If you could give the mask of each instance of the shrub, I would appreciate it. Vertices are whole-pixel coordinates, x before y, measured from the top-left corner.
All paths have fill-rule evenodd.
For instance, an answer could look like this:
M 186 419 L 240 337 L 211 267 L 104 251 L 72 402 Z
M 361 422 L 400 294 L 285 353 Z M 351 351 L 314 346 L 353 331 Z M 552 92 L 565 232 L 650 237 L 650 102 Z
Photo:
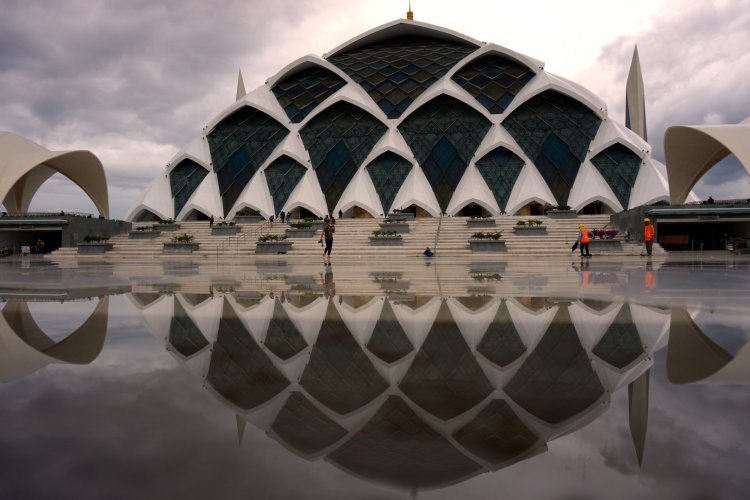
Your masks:
M 560 204 L 562 205 L 557 205 L 552 207 L 553 210 L 570 210 L 571 208 L 570 206 L 565 204 Z
M 480 232 L 474 233 L 471 237 L 471 239 L 477 239 L 481 240 L 486 239 L 499 240 L 502 236 L 502 231 L 498 231 L 496 232 Z
M 171 241 L 178 243 L 189 243 L 193 241 L 194 237 L 195 236 L 191 235 L 184 233 L 184 234 L 177 236 L 173 237 Z
M 517 226 L 526 226 L 526 221 L 522 220 L 518 220 L 516 223 Z
M 292 224 L 291 223 L 291 227 L 295 229 L 309 229 L 312 225 L 311 223 L 307 222 L 300 222 Z
M 483 215 L 474 215 L 470 216 L 470 219 L 485 219 L 490 218 L 490 215 L 486 215 L 482 214 Z
M 223 220 L 225 221 L 221 221 L 215 224 L 217 226 L 223 227 L 230 226 L 230 227 L 235 225 L 236 224 L 235 221 L 229 221 Z
M 615 229 L 596 229 L 591 231 L 591 233 L 594 238 L 607 239 L 611 239 L 619 234 L 619 230 Z
M 394 236 L 398 236 L 398 234 L 396 231 L 386 230 L 383 231 L 379 230 L 375 230 L 371 232 L 374 237 Z
M 155 225 L 151 225 L 153 226 L 137 226 L 135 229 L 135 231 L 155 231 L 157 230 L 157 226 Z
M 249 207 L 243 207 L 242 209 L 237 212 L 236 211 L 236 215 L 243 216 L 261 216 L 260 212 L 256 210 Z
M 159 220 L 159 224 L 172 224 L 175 222 L 173 218 L 168 218 L 170 219 L 161 219 Z
M 272 234 L 261 235 L 257 240 L 259 242 L 268 242 L 283 241 L 287 239 L 286 235 Z
M 534 226 L 541 226 L 543 223 L 543 221 L 538 219 L 531 219 L 528 221 L 528 225 L 533 227 Z
M 97 234 L 95 235 L 88 235 L 84 236 L 84 241 L 87 243 L 92 243 L 105 242 L 109 240 L 109 236 L 107 235 L 103 235 Z

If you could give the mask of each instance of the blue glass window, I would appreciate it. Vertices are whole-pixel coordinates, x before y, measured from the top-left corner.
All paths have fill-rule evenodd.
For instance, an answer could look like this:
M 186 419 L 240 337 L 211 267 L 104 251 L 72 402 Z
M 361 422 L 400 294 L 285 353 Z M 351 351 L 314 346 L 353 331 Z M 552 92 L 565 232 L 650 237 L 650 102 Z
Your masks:
M 326 99 L 346 84 L 345 80 L 329 70 L 319 66 L 314 66 L 300 71 L 286 77 L 272 88 L 272 91 L 290 119 L 292 123 L 299 123 L 316 107 Z
M 600 118 L 583 104 L 556 91 L 548 90 L 528 100 L 511 113 L 502 123 L 526 154 L 533 162 L 547 183 L 559 204 L 566 204 L 572 186 L 581 164 L 585 158 L 590 144 L 597 132 L 601 122 Z
M 506 206 L 513 187 L 524 165 L 524 161 L 511 151 L 503 147 L 497 147 L 476 162 L 476 166 L 485 181 L 491 190 L 501 210 L 504 210 Z
M 624 304 L 614 321 L 605 334 L 596 345 L 592 351 L 596 356 L 615 367 L 619 369 L 626 367 L 642 355 L 644 351 L 642 342 L 636 328 L 628 306 Z
M 306 454 L 311 454 L 319 452 L 332 445 L 347 434 L 346 430 L 328 417 L 316 407 L 301 393 L 296 391 L 291 393 L 284 406 L 277 416 L 271 428 L 276 435 L 295 449 Z
M 171 321 L 169 335 L 169 344 L 180 354 L 187 359 L 208 345 L 208 342 L 189 316 L 179 301 L 175 300 L 174 305 L 174 315 Z
M 243 325 L 240 319 L 229 304 L 225 300 L 217 338 L 212 348 L 209 368 L 206 380 L 215 390 L 230 402 L 240 408 L 247 410 L 254 408 L 270 400 L 289 385 L 287 379 L 273 364 Z
M 282 360 L 286 360 L 292 357 L 307 347 L 307 343 L 297 329 L 286 313 L 280 302 L 276 300 L 273 315 L 268 327 L 264 344 L 272 352 Z
M 412 163 L 397 154 L 390 152 L 386 152 L 379 156 L 369 164 L 366 168 L 374 185 L 379 197 L 384 211 L 388 212 L 398 191 L 411 171 L 412 167 Z
M 174 204 L 174 212 L 175 216 L 180 212 L 187 202 L 190 197 L 196 190 L 208 173 L 206 169 L 194 161 L 189 159 L 184 159 L 170 172 L 169 176 L 171 192 Z
M 452 79 L 475 98 L 493 114 L 502 113 L 508 107 L 515 97 L 536 74 L 524 65 L 497 54 L 491 54 L 471 61 L 454 74 Z
M 489 360 L 499 366 L 505 367 L 514 361 L 527 350 L 521 339 L 513 322 L 505 302 L 503 302 L 498 310 L 494 319 L 488 328 L 477 347 L 477 351 L 479 352 Z
M 332 211 L 357 170 L 378 140 L 385 134 L 387 127 L 373 116 L 365 111 L 347 102 L 338 102 L 310 120 L 300 132 L 304 144 L 310 155 L 313 166 L 326 199 L 328 210 Z
M 447 95 L 441 95 L 426 103 L 406 118 L 399 129 L 421 166 L 436 196 L 441 209 L 445 211 L 452 195 L 477 148 L 491 127 L 491 123 L 480 113 L 467 105 Z
M 605 393 L 604 389 L 576 332 L 567 307 L 561 306 L 546 333 L 504 389 L 507 395 L 527 411 L 546 422 L 556 424 L 577 415 L 595 403 Z
M 369 341 L 367 345 L 368 350 L 387 363 L 392 363 L 402 358 L 411 352 L 414 347 L 398 321 L 393 309 L 387 299 L 384 304 L 383 309 Z
M 398 118 L 418 96 L 445 74 L 450 68 L 477 48 L 473 45 L 452 41 L 447 41 L 421 37 L 398 37 L 330 57 L 329 61 L 342 69 L 355 81 L 359 83 L 389 118 Z
M 229 212 L 244 188 L 273 150 L 289 133 L 288 129 L 269 115 L 249 106 L 244 106 L 223 119 L 207 136 L 212 158 L 214 171 L 216 172 L 225 215 Z
M 454 320 L 446 303 L 443 302 L 431 329 L 405 376 L 399 385 L 404 394 L 421 407 L 442 420 L 448 420 L 472 408 L 490 394 L 493 389 L 489 381 L 482 371 Z
M 632 150 L 621 144 L 617 143 L 609 147 L 592 158 L 591 162 L 596 167 L 617 197 L 623 208 L 627 210 L 631 193 L 638 175 L 642 161 Z
M 305 174 L 307 169 L 298 162 L 287 156 L 283 155 L 271 163 L 264 171 L 267 184 L 274 203 L 275 213 L 279 213 L 282 208 L 286 203 L 291 193 Z

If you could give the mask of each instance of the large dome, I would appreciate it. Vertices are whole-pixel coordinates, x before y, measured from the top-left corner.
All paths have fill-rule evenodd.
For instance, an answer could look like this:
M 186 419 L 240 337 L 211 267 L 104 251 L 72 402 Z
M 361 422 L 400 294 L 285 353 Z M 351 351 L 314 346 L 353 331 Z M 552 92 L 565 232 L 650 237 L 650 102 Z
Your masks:
M 577 211 L 596 201 L 614 212 L 669 198 L 663 168 L 651 158 L 649 145 L 636 134 L 608 118 L 606 106 L 599 98 L 575 83 L 546 72 L 539 61 L 491 43 L 480 42 L 446 29 L 409 20 L 397 20 L 354 38 L 324 56 L 308 55 L 292 63 L 251 93 L 238 92 L 238 100 L 223 111 L 168 163 L 167 170 L 150 184 L 127 216 L 128 221 L 155 218 L 192 219 L 198 215 L 231 218 L 245 206 L 266 216 L 303 208 L 319 215 L 341 210 L 376 216 L 413 205 L 430 215 L 455 215 L 468 205 L 479 205 L 492 214 L 517 213 L 531 202 L 570 206 Z

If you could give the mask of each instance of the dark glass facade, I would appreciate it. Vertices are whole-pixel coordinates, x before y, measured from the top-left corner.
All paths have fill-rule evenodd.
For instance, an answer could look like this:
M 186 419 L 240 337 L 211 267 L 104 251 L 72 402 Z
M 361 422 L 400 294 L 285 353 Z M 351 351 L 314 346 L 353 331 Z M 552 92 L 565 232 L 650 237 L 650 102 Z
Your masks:
M 314 66 L 287 76 L 273 87 L 272 91 L 292 123 L 299 123 L 316 107 L 346 84 L 345 80 L 328 69 L 318 66 Z
M 279 213 L 288 200 L 291 193 L 305 174 L 307 169 L 298 162 L 288 156 L 283 155 L 271 163 L 264 171 L 268 187 L 274 203 L 275 213 Z
M 518 176 L 524 165 L 524 161 L 519 157 L 508 149 L 501 146 L 496 148 L 488 153 L 476 162 L 476 166 L 485 181 L 492 192 L 499 207 L 502 211 L 507 203 Z
M 624 209 L 628 209 L 629 201 L 642 161 L 632 150 L 621 144 L 617 143 L 607 148 L 603 151 L 592 158 L 591 162 L 595 166 L 617 197 Z
M 508 107 L 516 96 L 531 79 L 535 76 L 534 72 L 525 66 L 498 54 L 491 54 L 476 59 L 468 63 L 453 75 L 452 79 L 484 106 L 490 113 L 495 114 L 503 113 Z
M 206 169 L 194 161 L 189 159 L 183 159 L 169 174 L 170 187 L 174 205 L 174 212 L 176 216 L 185 205 L 190 197 L 196 190 L 208 173 Z
M 366 168 L 380 199 L 384 211 L 389 211 L 396 195 L 398 191 L 414 166 L 411 163 L 402 157 L 392 152 L 386 152 L 379 156 L 369 164 Z

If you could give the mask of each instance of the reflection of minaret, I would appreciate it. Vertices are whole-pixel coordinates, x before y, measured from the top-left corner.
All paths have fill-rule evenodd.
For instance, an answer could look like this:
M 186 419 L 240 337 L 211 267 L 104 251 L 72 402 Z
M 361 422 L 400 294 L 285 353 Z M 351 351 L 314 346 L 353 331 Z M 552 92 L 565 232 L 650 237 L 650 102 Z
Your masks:
M 634 50 L 626 86 L 626 126 L 645 140 L 647 140 L 645 98 L 644 87 L 637 47 L 637 45 Z

